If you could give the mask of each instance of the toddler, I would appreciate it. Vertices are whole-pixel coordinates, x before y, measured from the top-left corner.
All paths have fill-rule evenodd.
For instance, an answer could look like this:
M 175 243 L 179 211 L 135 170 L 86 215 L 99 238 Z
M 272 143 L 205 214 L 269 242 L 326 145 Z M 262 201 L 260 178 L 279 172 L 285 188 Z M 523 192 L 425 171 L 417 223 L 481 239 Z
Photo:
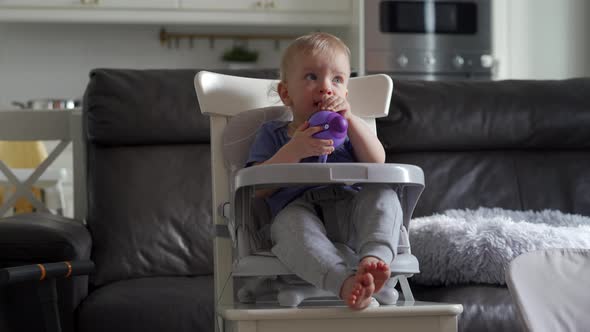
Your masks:
M 257 195 L 265 198 L 273 217 L 271 228 L 272 251 L 280 261 L 298 276 L 317 287 L 328 290 L 339 296 L 353 309 L 363 309 L 369 305 L 373 294 L 380 291 L 390 275 L 389 265 L 395 257 L 402 220 L 402 212 L 396 193 L 389 185 L 377 184 L 367 184 L 360 186 L 295 186 L 276 189 L 265 189 L 257 191 Z M 327 162 L 350 162 L 383 163 L 385 159 L 384 148 L 373 132 L 362 119 L 354 115 L 347 100 L 347 86 L 350 74 L 350 50 L 340 39 L 327 33 L 314 33 L 297 38 L 285 51 L 282 58 L 278 93 L 283 103 L 291 109 L 294 118 L 291 122 L 269 121 L 259 128 L 246 165 L 284 163 L 317 162 L 318 155 L 328 155 Z M 311 115 L 321 109 L 340 113 L 348 122 L 347 140 L 335 149 L 332 140 L 315 138 L 311 136 L 323 129 L 319 127 L 310 127 L 307 120 Z M 343 248 L 354 251 L 359 260 L 351 265 Z

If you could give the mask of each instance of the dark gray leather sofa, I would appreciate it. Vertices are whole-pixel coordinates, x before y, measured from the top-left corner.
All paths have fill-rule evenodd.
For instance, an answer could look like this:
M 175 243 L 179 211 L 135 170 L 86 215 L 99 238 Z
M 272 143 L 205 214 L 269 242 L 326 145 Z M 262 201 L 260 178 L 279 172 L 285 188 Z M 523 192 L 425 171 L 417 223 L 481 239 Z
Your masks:
M 97 269 L 90 279 L 79 277 L 59 283 L 62 322 L 65 331 L 213 331 L 213 307 L 211 194 L 208 119 L 198 111 L 193 85 L 194 70 L 94 70 L 91 75 L 84 102 L 84 118 L 87 136 L 88 210 L 87 227 L 71 221 L 40 215 L 21 216 L 0 221 L 0 264 L 4 266 L 51 261 L 92 258 Z M 590 153 L 590 79 L 563 81 L 435 82 L 394 81 L 394 95 L 389 116 L 377 122 L 378 135 L 386 148 L 388 161 L 416 164 L 422 167 L 426 176 L 426 187 L 414 216 L 423 216 L 453 208 L 501 207 L 512 209 L 536 209 L 551 208 L 590 216 Z M 509 293 L 504 286 L 467 284 L 447 287 L 413 286 L 417 300 L 463 303 L 464 310 L 459 323 L 461 331 L 519 331 L 520 327 Z M 33 331 L 39 324 L 39 310 L 34 304 L 34 285 L 24 285 L 0 290 L 0 331 Z M 274 71 L 232 72 L 253 77 L 277 77 Z
M 386 149 L 387 161 L 419 165 L 425 173 L 425 189 L 414 212 L 414 217 L 427 216 L 450 209 L 476 209 L 480 207 L 496 207 L 514 210 L 532 210 L 555 209 L 564 212 L 590 216 L 590 116 L 590 78 L 555 81 L 444 82 L 410 82 L 394 81 L 394 92 L 389 117 L 377 120 L 378 134 Z M 444 287 L 431 287 L 413 284 L 415 299 L 427 301 L 461 303 L 465 307 L 459 322 L 460 331 L 521 331 L 521 325 L 506 286 L 479 284 L 463 284 Z

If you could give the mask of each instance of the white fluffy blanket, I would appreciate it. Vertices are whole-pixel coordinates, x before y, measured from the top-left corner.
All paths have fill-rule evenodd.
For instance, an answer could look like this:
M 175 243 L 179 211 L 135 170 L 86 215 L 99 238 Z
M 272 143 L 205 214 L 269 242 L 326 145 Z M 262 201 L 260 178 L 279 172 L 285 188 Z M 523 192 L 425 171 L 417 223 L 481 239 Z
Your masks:
M 491 284 L 505 284 L 505 269 L 512 259 L 525 252 L 549 248 L 590 248 L 590 218 L 578 215 L 565 214 L 555 210 L 531 211 L 514 211 L 495 208 L 481 208 L 477 210 L 449 210 L 442 214 L 413 219 L 410 225 L 410 240 L 412 253 L 419 259 L 421 273 L 411 277 L 414 282 L 427 285 L 447 285 L 473 282 Z

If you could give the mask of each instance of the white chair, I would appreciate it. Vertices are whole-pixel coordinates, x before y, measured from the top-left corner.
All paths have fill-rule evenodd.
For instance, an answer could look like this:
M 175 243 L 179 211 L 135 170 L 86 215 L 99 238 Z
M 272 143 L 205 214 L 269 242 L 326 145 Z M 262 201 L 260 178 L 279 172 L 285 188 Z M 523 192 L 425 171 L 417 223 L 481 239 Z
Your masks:
M 42 189 L 44 194 L 41 202 L 51 213 L 55 213 L 60 215 L 64 215 L 66 208 L 66 202 L 63 187 L 68 175 L 66 168 L 49 168 L 42 174 L 38 178 L 35 183 L 35 187 Z M 8 168 L 0 165 L 0 170 L 4 170 L 9 176 L 8 178 L 4 173 L 0 171 L 0 190 L 5 193 L 10 193 L 15 184 L 19 185 L 25 182 L 33 173 L 35 169 L 12 169 L 10 174 Z M 0 197 L 0 216 L 12 216 L 12 210 L 8 209 L 6 213 L 2 214 L 4 203 L 2 197 Z M 24 191 L 22 188 L 20 192 Z
M 263 122 L 274 119 L 289 119 L 290 113 L 271 92 L 278 81 L 231 76 L 202 71 L 195 76 L 195 86 L 201 112 L 210 116 L 211 126 L 212 179 L 213 193 L 213 215 L 218 231 L 215 241 L 215 268 L 216 298 L 227 304 L 237 297 L 240 302 L 252 302 L 260 299 L 260 295 L 268 291 L 278 291 L 278 302 L 284 306 L 298 306 L 303 299 L 334 295 L 308 286 L 292 285 L 289 271 L 267 250 L 259 250 L 253 243 L 258 241 L 253 234 L 252 219 L 254 214 L 260 214 L 260 208 L 251 206 L 257 203 L 252 199 L 255 188 L 277 185 L 335 183 L 390 183 L 396 188 L 404 213 L 404 219 L 398 254 L 391 267 L 392 277 L 387 286 L 390 293 L 383 292 L 380 302 L 393 303 L 399 298 L 394 287 L 399 280 L 406 302 L 414 300 L 406 278 L 420 272 L 417 259 L 411 254 L 407 231 L 411 215 L 424 186 L 423 172 L 420 168 L 413 165 L 349 163 L 263 165 L 243 168 L 256 130 Z M 354 113 L 362 118 L 375 130 L 375 117 L 387 116 L 392 90 L 391 77 L 384 75 L 372 75 L 350 79 L 349 85 L 349 102 Z M 232 242 L 222 236 L 228 232 Z M 278 282 L 266 282 L 271 278 Z M 233 288 L 240 288 L 234 294 Z
M 587 331 L 590 327 L 590 249 L 551 249 L 526 253 L 519 256 L 511 262 L 506 272 L 506 281 L 511 294 L 516 304 L 524 325 L 529 331 L 538 332 L 548 332 Z

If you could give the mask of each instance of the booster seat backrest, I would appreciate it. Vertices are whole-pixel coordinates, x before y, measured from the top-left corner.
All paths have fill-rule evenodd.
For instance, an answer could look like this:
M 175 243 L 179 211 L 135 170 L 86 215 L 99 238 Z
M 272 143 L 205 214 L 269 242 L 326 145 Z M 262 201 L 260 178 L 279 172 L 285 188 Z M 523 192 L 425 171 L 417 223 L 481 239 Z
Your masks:
M 260 126 L 266 122 L 274 120 L 289 121 L 292 119 L 292 115 L 288 107 L 282 106 L 273 106 L 246 111 L 230 118 L 223 132 L 223 158 L 230 180 L 233 180 L 235 172 L 236 172 L 245 166 L 248 156 L 250 148 L 256 136 L 257 131 Z M 251 200 L 252 207 L 248 210 L 251 212 L 246 224 L 234 225 L 236 229 L 231 231 L 236 233 L 236 242 L 237 250 L 240 256 L 248 255 L 253 251 L 262 251 L 270 248 L 269 237 L 268 231 L 271 219 L 270 212 L 263 199 L 257 198 Z
M 197 73 L 195 80 L 195 87 L 201 112 L 210 116 L 211 120 L 211 142 L 213 194 L 213 212 L 215 223 L 222 227 L 228 222 L 225 218 L 226 214 L 220 208 L 227 202 L 231 201 L 231 185 L 233 177 L 233 173 L 244 166 L 249 148 L 258 127 L 263 121 L 267 121 L 276 116 L 282 119 L 277 110 L 273 110 L 272 106 L 278 107 L 281 103 L 278 96 L 270 96 L 269 92 L 279 83 L 275 80 L 256 79 L 218 74 L 205 71 Z M 376 133 L 375 118 L 386 116 L 389 110 L 390 98 L 393 85 L 390 77 L 385 75 L 371 75 L 369 76 L 352 78 L 349 82 L 349 90 L 348 99 L 354 114 L 361 117 Z M 238 121 L 232 121 L 232 118 L 246 111 L 271 107 L 245 124 Z M 246 135 L 242 137 L 234 134 L 233 129 L 227 127 L 230 123 L 239 127 L 247 127 Z M 249 141 L 243 147 L 239 144 L 232 146 L 226 146 L 228 139 L 223 137 L 224 133 L 230 133 L 232 142 Z M 234 228 L 230 219 L 229 223 L 230 229 Z M 230 160 L 225 158 L 231 154 Z
M 293 116 L 288 106 L 271 106 L 241 112 L 234 116 L 229 116 L 222 135 L 223 149 L 223 159 L 231 185 L 235 173 L 245 166 L 250 148 L 256 136 L 257 129 L 264 123 L 273 120 L 290 121 Z M 269 249 L 269 237 L 270 213 L 267 206 L 262 199 L 251 199 L 251 205 L 246 222 L 242 224 L 235 224 L 230 221 L 231 228 L 236 227 L 230 231 L 235 232 L 238 255 L 247 255 L 253 251 L 264 251 Z M 359 80 L 352 80 L 351 92 L 349 98 L 352 98 L 351 105 L 358 105 L 358 112 L 354 107 L 353 112 L 361 115 L 373 130 L 375 129 L 374 116 L 385 111 L 383 99 L 375 98 L 368 98 L 364 95 L 364 91 L 379 91 L 388 86 L 378 79 L 360 80 L 363 84 L 355 83 Z M 373 115 L 367 119 L 368 113 Z
M 274 120 L 289 121 L 292 119 L 292 115 L 288 107 L 282 106 L 272 106 L 268 107 L 246 111 L 230 118 L 223 133 L 223 148 L 224 162 L 230 174 L 244 167 L 249 153 L 250 148 L 256 136 L 257 131 L 260 126 L 266 122 Z
M 222 147 L 224 164 L 228 169 L 228 175 L 244 166 L 250 146 L 254 140 L 257 129 L 265 122 L 273 120 L 280 120 L 289 121 L 292 117 L 288 107 L 283 106 L 277 96 L 271 97 L 269 93 L 279 81 L 235 77 L 205 72 L 200 72 L 196 80 L 209 81 L 205 87 L 200 87 L 207 96 L 200 101 L 202 112 L 215 116 L 225 117 L 225 123 L 222 128 Z M 353 113 L 361 117 L 376 133 L 375 118 L 386 116 L 388 111 L 392 86 L 390 78 L 384 75 L 372 75 L 372 76 L 351 79 L 349 83 L 349 93 L 348 97 Z

